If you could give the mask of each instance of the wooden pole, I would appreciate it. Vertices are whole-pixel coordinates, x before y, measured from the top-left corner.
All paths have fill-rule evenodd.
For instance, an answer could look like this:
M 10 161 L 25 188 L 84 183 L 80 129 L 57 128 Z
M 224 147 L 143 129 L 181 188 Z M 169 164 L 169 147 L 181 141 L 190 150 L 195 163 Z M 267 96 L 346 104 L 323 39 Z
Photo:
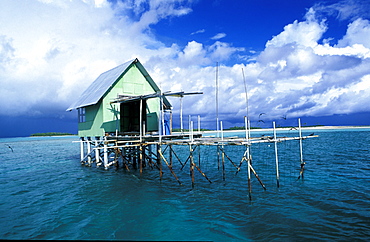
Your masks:
M 140 171 L 140 174 L 142 174 L 143 168 L 143 147 L 141 142 L 140 141 L 139 152 L 139 163 L 140 169 L 139 167 Z
M 194 188 L 195 181 L 194 172 L 194 166 L 193 153 L 192 144 L 189 144 L 190 156 L 189 154 L 190 160 L 190 173 L 192 184 L 192 188 Z
M 96 147 L 95 152 L 95 161 L 97 165 L 100 161 L 99 162 L 100 157 L 99 153 L 99 149 L 97 149 L 98 145 L 98 141 L 96 139 L 95 142 L 95 149 Z
M 223 123 L 221 120 L 220 122 L 221 136 L 221 138 L 222 142 L 224 138 L 223 131 Z
M 194 163 L 194 165 L 197 169 L 203 176 L 204 177 L 210 182 L 208 183 L 212 183 L 210 179 L 206 176 L 206 174 L 202 172 L 200 168 Z
M 88 138 L 87 143 L 87 153 L 90 154 L 91 152 L 91 143 L 89 142 L 91 142 Z M 91 155 L 90 155 L 87 157 L 88 161 L 88 165 L 91 166 Z
M 182 104 L 183 100 L 183 96 L 181 96 L 180 99 L 180 130 L 182 134 L 183 132 L 183 109 Z
M 103 149 L 104 153 L 104 161 L 103 159 L 105 169 L 108 169 L 108 149 L 107 144 L 106 137 L 104 137 L 104 151 Z
M 221 152 L 222 158 L 222 167 L 223 181 L 225 181 L 225 159 L 224 146 L 222 143 L 221 147 L 222 151 L 221 149 L 222 154 Z M 221 132 L 221 139 L 223 142 L 223 124 L 221 120 L 220 124 Z
M 277 146 L 276 131 L 275 122 L 273 122 L 273 126 L 274 138 L 275 154 L 276 171 L 277 186 L 279 189 L 279 172 L 278 155 Z
M 250 163 L 250 169 L 254 174 L 261 185 L 264 189 L 265 191 L 266 189 L 266 188 L 262 181 L 259 177 L 255 170 L 254 169 Z
M 172 135 L 173 123 L 173 117 L 172 108 L 170 111 L 170 135 Z
M 299 180 L 301 176 L 302 177 L 302 181 L 304 177 L 304 169 L 305 163 L 303 159 L 303 153 L 302 136 L 301 123 L 300 119 L 298 119 L 299 131 L 299 136 L 300 152 L 300 172 L 298 178 Z
M 218 171 L 220 168 L 220 157 L 219 146 L 217 143 L 217 155 L 218 167 Z
M 169 151 L 170 164 L 171 169 L 173 165 L 173 151 L 171 143 L 169 146 L 170 150 Z
M 216 123 L 217 137 L 219 137 L 219 124 L 218 109 L 218 61 L 216 64 L 216 87 L 215 91 L 216 95 L 215 94 L 216 98 Z
M 221 151 L 222 153 L 222 167 L 223 181 L 225 181 L 225 155 L 223 151 Z M 221 148 L 222 146 L 222 150 L 224 148 L 222 144 Z
M 160 149 L 159 152 L 159 153 L 161 157 L 166 164 L 169 168 L 171 172 L 176 179 L 181 186 L 182 184 L 180 180 L 179 180 L 172 168 L 172 166 L 170 166 L 165 158 L 162 153 Z
M 84 156 L 84 138 L 83 137 L 79 138 L 81 139 L 80 144 L 80 161 L 83 162 Z
M 115 148 L 114 149 L 115 154 L 114 161 L 113 162 L 116 168 L 118 169 L 119 167 L 118 156 L 119 158 L 119 148 L 117 147 Z
M 139 120 L 140 118 L 139 123 L 139 128 L 140 126 L 139 131 L 140 143 L 142 142 L 143 128 L 143 119 L 142 115 L 143 103 L 143 99 L 140 99 L 140 111 Z
M 162 181 L 162 176 L 163 174 L 162 169 L 161 158 L 160 153 L 161 155 L 161 145 L 159 144 L 157 144 L 157 164 L 159 168 L 160 181 Z
M 248 157 L 247 161 L 248 165 L 247 173 L 248 175 L 248 185 L 249 197 L 250 201 L 252 199 L 252 195 L 250 194 L 252 194 L 251 179 L 251 161 Z
M 128 172 L 129 170 L 130 172 L 130 170 L 127 163 L 126 162 L 126 158 L 125 158 L 123 153 L 119 148 L 118 151 L 119 155 L 120 154 L 122 158 L 123 164 Z M 124 148 L 123 148 L 124 150 L 126 149 Z

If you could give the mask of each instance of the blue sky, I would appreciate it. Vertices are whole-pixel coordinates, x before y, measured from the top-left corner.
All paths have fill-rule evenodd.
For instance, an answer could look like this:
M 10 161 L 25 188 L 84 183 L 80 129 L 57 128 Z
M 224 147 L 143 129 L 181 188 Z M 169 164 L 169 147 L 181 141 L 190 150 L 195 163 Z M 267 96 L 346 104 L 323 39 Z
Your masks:
M 307 125 L 370 125 L 370 2 L 366 0 L 327 1 L 309 0 L 246 0 L 242 1 L 210 0 L 140 0 L 120 1 L 90 0 L 1 0 L 0 8 L 0 137 L 13 136 L 25 136 L 37 132 L 77 132 L 77 113 L 65 111 L 99 74 L 131 59 L 138 58 L 163 91 L 203 91 L 203 95 L 184 98 L 184 117 L 201 115 L 203 128 L 216 128 L 215 105 L 215 81 L 216 63 L 218 63 L 219 101 L 219 118 L 226 127 L 243 125 L 243 117 L 248 113 L 253 126 L 270 126 L 273 120 L 279 125 L 296 125 L 298 117 Z M 171 99 L 174 109 L 174 116 L 178 121 L 179 99 Z M 248 110 L 246 105 L 243 71 L 246 79 L 248 94 Z M 258 122 L 260 113 L 265 113 L 262 117 L 266 123 Z

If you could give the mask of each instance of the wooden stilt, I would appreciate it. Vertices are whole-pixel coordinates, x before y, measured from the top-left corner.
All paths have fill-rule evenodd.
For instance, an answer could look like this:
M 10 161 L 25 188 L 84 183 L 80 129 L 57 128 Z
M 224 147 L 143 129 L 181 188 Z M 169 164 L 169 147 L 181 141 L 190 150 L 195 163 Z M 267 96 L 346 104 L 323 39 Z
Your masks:
M 278 142 L 290 140 L 299 140 L 300 144 L 300 161 L 301 167 L 298 179 L 303 178 L 304 168 L 305 162 L 303 161 L 302 140 L 313 137 L 313 135 L 302 137 L 300 121 L 299 119 L 299 137 L 283 137 L 277 138 L 276 133 L 275 121 L 273 124 L 273 137 L 250 137 L 250 125 L 249 120 L 245 118 L 246 127 L 245 134 L 245 138 L 233 137 L 224 137 L 223 126 L 221 121 L 218 133 L 219 137 L 209 137 L 199 138 L 200 134 L 194 132 L 193 123 L 189 115 L 189 133 L 179 135 L 175 134 L 171 136 L 163 134 L 163 126 L 159 125 L 159 133 L 153 135 L 145 134 L 145 126 L 141 127 L 140 133 L 140 137 L 135 134 L 131 136 L 123 134 L 116 137 L 107 135 L 99 142 L 96 136 L 94 142 L 89 138 L 74 142 L 80 142 L 81 162 L 89 165 L 95 161 L 97 167 L 104 163 L 104 168 L 108 169 L 110 165 L 114 165 L 118 168 L 121 158 L 123 165 L 127 171 L 138 166 L 142 175 L 147 162 L 151 168 L 156 167 L 159 171 L 160 180 L 162 181 L 163 173 L 162 163 L 165 163 L 179 184 L 182 184 L 175 172 L 174 156 L 178 160 L 181 165 L 181 171 L 189 160 L 189 172 L 193 189 L 195 185 L 195 168 L 209 183 L 213 183 L 201 169 L 201 154 L 203 150 L 202 145 L 217 148 L 218 170 L 222 169 L 223 182 L 226 180 L 226 160 L 227 158 L 236 169 L 236 175 L 240 170 L 245 160 L 247 164 L 248 184 L 249 199 L 252 199 L 252 190 L 251 174 L 252 172 L 265 191 L 266 187 L 252 165 L 251 146 L 255 143 L 274 143 L 275 147 L 275 158 L 277 186 L 280 187 L 279 166 L 277 144 Z M 231 145 L 245 147 L 244 154 L 238 166 L 226 153 L 232 151 L 226 148 Z M 189 147 L 189 154 L 185 162 L 181 161 L 174 148 L 175 145 L 178 146 L 184 145 Z M 169 154 L 165 156 L 165 153 L 168 148 Z M 198 122 L 198 133 L 200 126 Z
M 301 123 L 300 119 L 298 119 L 299 131 L 299 136 L 300 152 L 300 172 L 298 178 L 299 180 L 302 176 L 302 181 L 304 178 L 304 167 L 306 163 L 304 162 L 303 157 L 303 151 L 302 138 Z
M 80 161 L 83 162 L 84 156 L 84 139 L 85 138 L 81 137 L 80 146 Z
M 220 148 L 222 153 L 223 153 L 223 154 L 231 163 L 237 170 L 239 169 L 240 170 L 238 167 L 231 159 L 226 153 L 224 149 L 224 147 L 222 148 Z
M 108 169 L 108 151 L 107 142 L 105 139 L 104 144 L 104 161 L 103 159 L 104 164 L 104 168 L 107 169 Z
M 87 153 L 90 154 L 91 152 L 91 141 L 89 138 L 87 141 Z M 91 156 L 92 155 L 88 155 L 87 159 L 88 165 L 89 166 L 91 166 L 92 161 Z
M 184 166 L 180 159 L 174 151 L 171 145 L 170 148 L 172 152 L 175 156 L 183 168 L 183 166 Z M 182 171 L 182 168 L 181 169 Z
M 127 163 L 126 164 L 126 159 L 123 154 L 121 150 L 119 149 L 118 148 L 118 152 L 121 156 L 123 164 L 125 167 L 127 171 L 131 171 L 130 170 Z
M 201 146 L 199 146 L 198 151 L 198 165 L 200 169 L 201 166 Z
M 190 160 L 190 173 L 192 184 L 192 188 L 194 188 L 195 177 L 194 176 L 194 167 L 193 152 L 192 146 L 193 145 L 189 144 L 190 156 L 189 154 Z
M 142 174 L 143 168 L 143 149 L 142 144 L 140 144 L 139 149 L 139 164 L 140 174 Z
M 280 187 L 279 176 L 279 170 L 278 155 L 277 146 L 276 131 L 275 122 L 273 122 L 274 139 L 275 152 L 275 156 L 276 170 L 276 175 L 277 185 L 278 189 Z
M 172 145 L 169 145 L 169 150 L 170 148 L 169 152 L 170 164 L 171 168 L 173 165 L 173 152 Z
M 223 151 L 222 153 L 223 148 L 223 144 L 221 147 L 222 147 L 221 150 L 222 148 L 221 152 L 222 158 L 222 171 L 223 181 L 225 181 L 225 177 L 226 179 L 225 174 L 225 155 Z
M 158 144 L 157 147 L 157 164 L 159 168 L 160 181 L 162 180 L 162 176 L 163 174 L 162 170 L 161 157 L 160 155 L 161 151 L 161 145 Z
M 248 164 L 247 172 L 248 176 L 248 185 L 249 197 L 250 201 L 252 198 L 252 194 L 251 179 L 251 160 L 249 159 L 247 160 Z
M 219 145 L 217 145 L 217 156 L 218 170 L 220 170 L 220 158 Z
M 265 191 L 266 189 L 266 188 L 262 181 L 259 177 L 255 170 L 254 169 L 251 164 L 251 162 L 249 163 L 250 169 L 254 174 L 257 179 L 263 188 Z
M 194 163 L 194 165 L 197 169 L 203 176 L 204 177 L 211 183 L 212 183 L 210 179 L 208 178 L 204 172 L 202 172 L 200 168 Z
M 176 179 L 181 186 L 182 184 L 180 180 L 179 180 L 172 168 L 172 166 L 170 166 L 165 158 L 162 153 L 160 149 L 159 152 L 159 153 L 162 159 L 166 164 L 169 168 L 171 172 Z
M 97 166 L 100 161 L 99 149 L 97 148 L 98 146 L 98 140 L 95 140 L 95 161 Z

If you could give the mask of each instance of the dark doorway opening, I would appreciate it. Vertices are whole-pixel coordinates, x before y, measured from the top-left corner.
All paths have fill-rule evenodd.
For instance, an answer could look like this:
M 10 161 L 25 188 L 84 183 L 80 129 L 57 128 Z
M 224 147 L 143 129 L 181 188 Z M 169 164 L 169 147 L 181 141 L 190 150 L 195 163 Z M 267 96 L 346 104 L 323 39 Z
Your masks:
M 140 109 L 142 110 L 142 120 L 143 124 L 146 123 L 146 101 L 144 100 L 139 100 L 137 101 L 125 102 L 120 104 L 120 128 L 121 132 L 140 132 Z M 142 108 L 140 108 L 140 103 L 141 101 L 142 103 Z M 146 130 L 144 131 L 142 132 L 146 132 Z

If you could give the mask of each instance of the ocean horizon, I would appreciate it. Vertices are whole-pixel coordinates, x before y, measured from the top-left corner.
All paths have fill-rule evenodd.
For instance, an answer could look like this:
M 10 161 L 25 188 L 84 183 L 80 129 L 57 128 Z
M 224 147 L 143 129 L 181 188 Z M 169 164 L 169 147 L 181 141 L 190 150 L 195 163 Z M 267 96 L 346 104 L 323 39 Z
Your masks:
M 77 136 L 0 138 L 0 181 L 2 185 L 0 204 L 0 239 L 19 240 L 116 240 L 145 241 L 304 241 L 310 240 L 365 241 L 370 240 L 370 127 L 332 129 L 302 129 L 303 135 L 315 134 L 319 137 L 303 140 L 303 156 L 305 163 L 304 179 L 298 179 L 300 168 L 299 141 L 287 141 L 278 143 L 280 186 L 277 186 L 273 143 L 253 144 L 251 148 L 254 168 L 266 186 L 266 192 L 252 175 L 252 199 L 248 195 L 247 172 L 245 164 L 237 175 L 232 163 L 226 160 L 225 180 L 217 163 L 217 150 L 213 147 L 200 147 L 196 154 L 198 165 L 212 182 L 208 182 L 200 173 L 196 173 L 194 187 L 189 176 L 189 165 L 182 169 L 180 164 L 174 162 L 174 171 L 183 184 L 179 185 L 169 170 L 164 167 L 164 173 L 161 180 L 158 171 L 147 166 L 142 173 L 134 169 L 127 171 L 122 167 L 108 169 L 84 166 L 80 162 L 80 149 Z M 239 163 L 243 155 L 243 147 L 229 146 L 224 150 L 233 162 Z M 277 136 L 298 135 L 295 130 L 279 130 Z M 179 146 L 176 151 L 182 161 L 186 160 L 187 151 Z M 252 136 L 269 135 L 271 130 L 253 130 Z M 225 132 L 225 136 L 244 136 L 244 131 Z

